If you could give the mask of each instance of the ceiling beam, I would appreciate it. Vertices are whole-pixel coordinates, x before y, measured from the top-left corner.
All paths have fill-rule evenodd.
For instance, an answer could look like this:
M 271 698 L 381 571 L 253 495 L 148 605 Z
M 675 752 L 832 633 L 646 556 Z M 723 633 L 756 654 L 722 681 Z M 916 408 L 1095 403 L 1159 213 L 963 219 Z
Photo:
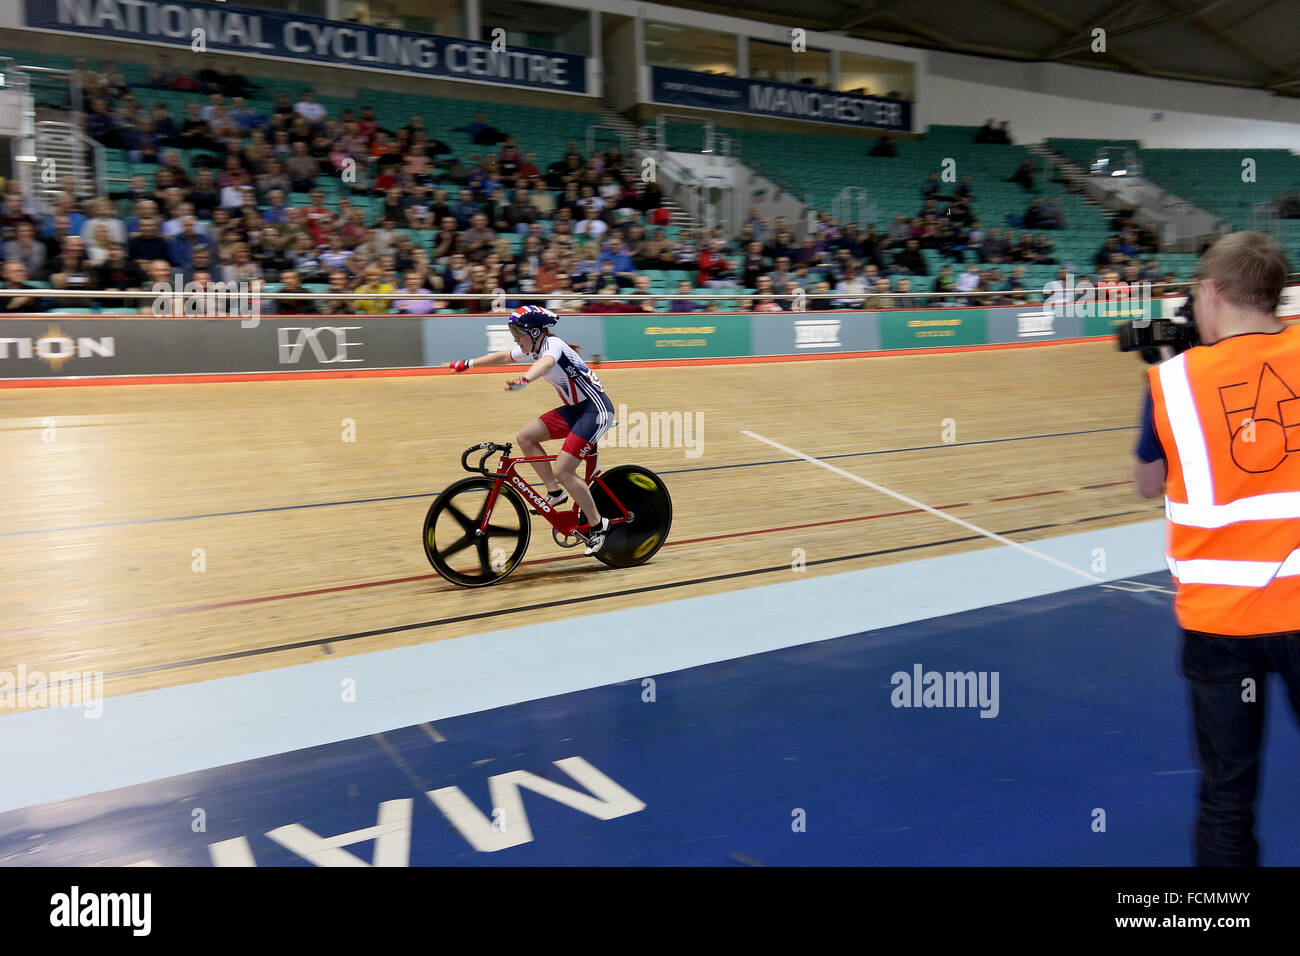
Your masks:
M 969 42 L 957 39 L 944 31 L 926 22 L 897 13 L 888 13 L 888 17 L 914 34 L 931 44 L 947 50 L 975 53 L 1015 60 L 1028 60 L 1037 58 L 1029 51 Z
M 869 8 L 864 4 L 860 10 L 848 19 L 838 25 L 835 29 L 844 30 L 867 23 L 890 11 L 907 3 L 910 0 L 884 0 Z
M 1146 0 L 1122 0 L 1118 4 L 1090 18 L 1096 22 L 1112 22 L 1120 20 L 1133 10 L 1142 5 Z M 1071 43 L 1084 40 L 1091 40 L 1091 27 L 1084 27 L 1080 26 L 1072 32 L 1067 42 Z M 1059 44 L 1042 50 L 1038 58 L 1047 59 L 1054 50 L 1059 48 Z
M 1034 0 L 1001 0 L 1004 4 L 1043 22 L 1055 28 L 1070 37 L 1078 36 L 1084 33 L 1083 28 L 1077 23 L 1053 10 L 1044 7 Z M 1114 60 L 1133 72 L 1149 74 L 1149 69 L 1143 62 L 1129 54 L 1113 48 L 1109 54 Z
M 1227 1 L 1225 0 L 1205 0 L 1194 7 L 1140 21 L 1126 26 L 1106 27 L 1099 23 L 1106 31 L 1107 42 L 1116 37 L 1147 30 L 1170 23 L 1182 21 L 1207 12 Z M 1089 49 L 1092 41 L 1090 36 L 1072 41 L 1045 54 L 1044 59 L 1056 59 Z
M 1225 24 L 1203 13 L 1197 13 L 1192 16 L 1191 20 L 1215 35 L 1227 45 L 1264 67 L 1272 74 L 1284 74 L 1288 68 L 1286 64 L 1262 52 L 1253 44 L 1246 40 Z M 1186 0 L 1164 0 L 1176 9 L 1183 10 L 1189 9 Z

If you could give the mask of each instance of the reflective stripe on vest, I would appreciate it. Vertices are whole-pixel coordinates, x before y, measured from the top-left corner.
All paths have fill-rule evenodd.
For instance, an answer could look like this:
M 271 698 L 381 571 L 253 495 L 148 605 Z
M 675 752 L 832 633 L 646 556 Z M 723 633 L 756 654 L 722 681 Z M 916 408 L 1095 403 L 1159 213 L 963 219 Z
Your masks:
M 1245 335 L 1178 355 L 1149 371 L 1156 429 L 1169 461 L 1165 511 L 1168 520 L 1167 563 L 1179 586 L 1176 604 L 1180 625 L 1191 630 L 1242 636 L 1300 630 L 1300 328 L 1290 328 L 1273 335 Z

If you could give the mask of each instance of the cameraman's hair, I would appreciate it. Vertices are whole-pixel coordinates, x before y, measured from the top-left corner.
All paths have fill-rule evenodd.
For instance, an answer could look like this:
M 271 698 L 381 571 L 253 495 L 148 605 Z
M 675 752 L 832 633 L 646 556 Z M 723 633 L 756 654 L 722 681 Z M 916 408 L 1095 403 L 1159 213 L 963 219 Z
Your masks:
M 1272 238 L 1259 232 L 1245 231 L 1233 233 L 1220 239 L 1202 256 L 1197 273 L 1197 279 L 1214 281 L 1226 301 L 1239 307 L 1272 313 L 1277 309 L 1289 270 L 1289 262 L 1284 248 Z

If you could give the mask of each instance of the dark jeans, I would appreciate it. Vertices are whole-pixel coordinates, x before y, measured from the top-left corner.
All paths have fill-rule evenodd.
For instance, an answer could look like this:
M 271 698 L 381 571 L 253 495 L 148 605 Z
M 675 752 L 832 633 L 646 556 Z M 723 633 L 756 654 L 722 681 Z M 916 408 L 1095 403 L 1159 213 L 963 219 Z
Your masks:
M 1267 673 L 1279 672 L 1288 692 L 1293 709 L 1300 720 L 1300 632 L 1262 637 L 1222 637 L 1184 630 L 1182 668 L 1190 684 L 1195 737 L 1202 774 L 1195 837 L 1198 866 L 1257 866 L 1259 848 L 1253 833 L 1266 699 Z M 1247 694 L 1246 679 L 1253 681 L 1254 695 Z

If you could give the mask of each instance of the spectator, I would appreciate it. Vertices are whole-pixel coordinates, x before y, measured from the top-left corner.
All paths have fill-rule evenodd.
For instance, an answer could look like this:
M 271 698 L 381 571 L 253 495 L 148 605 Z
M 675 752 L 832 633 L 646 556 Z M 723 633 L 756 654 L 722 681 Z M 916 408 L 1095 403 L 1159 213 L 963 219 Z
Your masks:
M 123 148 L 122 135 L 116 119 L 110 110 L 106 100 L 97 97 L 92 99 L 90 109 L 87 113 L 85 123 L 86 135 L 110 149 Z
M 326 108 L 315 100 L 314 90 L 306 89 L 302 95 L 302 99 L 292 107 L 296 115 L 303 118 L 310 126 L 315 127 L 321 126 L 325 121 L 327 114 Z
M 488 225 L 488 217 L 482 213 L 477 213 L 472 218 L 471 227 L 463 234 L 461 249 L 472 262 L 482 262 L 496 239 L 496 234 Z
M 834 306 L 841 308 L 861 308 L 865 300 L 864 295 L 868 291 L 855 266 L 851 264 L 845 267 L 843 277 L 836 283 L 835 290 L 841 297 L 834 299 Z
M 772 296 L 772 282 L 769 275 L 758 275 L 755 280 L 756 284 L 755 288 L 756 294 L 750 301 L 749 309 L 756 312 L 777 312 L 783 310 L 781 305 Z
M 545 307 L 550 311 L 559 313 L 565 311 L 578 312 L 581 308 L 581 300 L 571 294 L 571 279 L 567 272 L 561 271 L 556 274 L 552 297 L 546 300 Z
M 421 315 L 433 313 L 439 306 L 438 299 L 398 299 L 394 304 L 396 313 L 412 315 Z M 406 274 L 406 284 L 403 291 L 411 295 L 431 295 L 431 290 L 423 286 L 421 273 L 417 271 L 411 271 Z
M 179 74 L 172 66 L 170 57 L 163 53 L 159 59 L 159 63 L 149 73 L 147 82 L 149 87 L 156 89 L 176 89 L 176 82 L 179 78 Z
M 284 165 L 285 170 L 289 177 L 292 191 L 297 192 L 308 192 L 313 188 L 315 178 L 320 172 L 320 161 L 308 153 L 308 144 L 304 141 L 300 140 L 293 143 L 293 154 Z
M 91 285 L 95 289 L 103 291 L 127 291 L 138 287 L 144 282 L 144 274 L 135 261 L 128 257 L 126 247 L 119 242 L 112 242 L 109 247 L 107 260 L 94 269 Z M 98 303 L 102 307 L 117 305 L 119 300 L 106 300 Z
M 621 239 L 614 237 L 609 240 L 606 250 L 599 256 L 598 263 L 609 262 L 612 266 L 615 277 L 621 284 L 631 281 L 637 270 L 631 255 L 627 252 Z
M 459 127 L 447 127 L 448 132 L 462 132 L 471 135 L 475 145 L 490 146 L 503 142 L 507 139 L 506 135 L 486 122 L 485 114 L 476 111 L 472 122 Z
M 864 281 L 864 287 L 869 291 L 874 293 L 863 300 L 860 307 L 867 310 L 878 311 L 893 308 L 892 298 L 890 298 L 891 282 L 888 277 L 877 277 L 870 282 Z
M 909 294 L 912 290 L 911 280 L 907 277 L 903 277 L 898 280 L 897 292 L 899 293 L 892 301 L 891 307 L 897 309 L 913 309 L 918 307 L 917 300 Z
M 974 293 L 980 289 L 982 278 L 978 263 L 968 263 L 966 271 L 957 277 L 955 290 L 963 293 Z M 964 304 L 969 305 L 977 304 L 973 296 L 964 300 Z
M 669 311 L 673 313 L 687 313 L 701 310 L 702 305 L 699 301 L 685 298 L 675 298 L 671 302 Z M 677 290 L 678 296 L 687 296 L 693 291 L 690 282 L 686 280 L 679 280 Z
M 354 315 L 353 300 L 332 298 L 318 300 L 318 315 Z M 329 273 L 328 280 L 328 292 L 333 293 L 346 293 L 351 291 L 348 286 L 348 276 L 343 270 L 334 270 Z
M 906 243 L 904 250 L 895 257 L 894 264 L 902 270 L 912 275 L 929 276 L 928 266 L 921 251 L 919 241 L 910 238 Z
M 19 221 L 15 227 L 15 238 L 5 243 L 3 251 L 5 260 L 18 260 L 24 265 L 27 275 L 42 275 L 47 254 L 45 245 L 36 240 L 34 224 L 30 221 Z
M 989 118 L 983 126 L 978 129 L 974 137 L 974 142 L 978 144 L 990 144 L 999 142 L 998 130 L 995 125 L 995 119 Z
M 257 262 L 253 261 L 251 251 L 248 245 L 244 243 L 238 243 L 233 248 L 232 259 L 229 263 L 225 264 L 222 271 L 222 281 L 229 283 L 249 283 L 264 278 L 262 268 Z
M 46 274 L 53 288 L 64 289 L 86 289 L 92 284 L 93 265 L 85 255 L 84 244 L 80 236 L 70 234 L 64 238 L 61 250 L 56 256 L 46 261 Z
M 599 241 L 604 235 L 608 228 L 607 224 L 599 218 L 600 214 L 598 209 L 593 205 L 587 205 L 584 210 L 584 219 L 577 224 L 574 228 L 575 235 L 585 236 Z
M 469 265 L 469 278 L 454 290 L 466 294 L 478 295 L 479 299 L 465 300 L 456 303 L 470 313 L 487 313 L 493 310 L 492 287 L 489 283 L 487 269 L 482 265 Z
M 47 311 L 47 305 L 41 297 L 32 295 L 16 295 L 0 297 L 0 313 L 10 314 L 27 313 L 41 313 Z M 3 265 L 3 280 L 6 289 L 21 290 L 31 290 L 36 288 L 28 283 L 28 272 L 24 261 L 20 259 L 6 259 Z
M 159 233 L 158 222 L 155 218 L 146 218 L 141 220 L 139 234 L 131 238 L 127 243 L 127 256 L 137 262 L 160 260 L 171 262 L 171 251 L 168 241 Z M 107 258 L 108 250 L 104 250 L 104 258 Z
M 167 256 L 153 258 L 165 258 L 174 265 L 188 270 L 192 267 L 194 250 L 200 247 L 210 248 L 211 240 L 199 228 L 198 220 L 192 214 L 182 218 L 180 232 L 173 236 L 169 243 Z
M 1025 159 L 1019 166 L 1015 173 L 1007 180 L 1010 182 L 1015 182 L 1019 184 L 1027 191 L 1033 191 L 1034 187 L 1034 166 L 1033 161 L 1029 159 Z
M 1120 240 L 1118 236 L 1112 235 L 1106 239 L 1094 257 L 1094 264 L 1099 270 L 1102 266 L 1110 264 L 1113 255 L 1119 254 L 1120 250 L 1119 244 Z
M 85 221 L 80 231 L 83 241 L 87 247 L 94 247 L 98 228 L 103 226 L 112 241 L 124 242 L 128 239 L 125 224 L 112 213 L 111 203 L 106 199 L 100 198 L 92 202 L 91 207 L 94 217 Z
M 869 153 L 869 156 L 874 157 L 895 158 L 897 154 L 891 135 L 885 134 L 877 139 Z
M 651 295 L 650 280 L 648 276 L 638 274 L 633 279 L 633 288 L 636 295 Z M 650 299 L 640 299 L 633 304 L 632 309 L 640 312 L 653 313 L 658 311 L 656 300 Z
M 956 291 L 956 283 L 952 273 L 952 266 L 946 264 L 941 267 L 940 272 L 933 285 L 932 291 L 936 293 L 951 293 Z M 929 302 L 931 306 L 948 306 L 957 304 L 956 296 L 942 295 L 938 298 Z

